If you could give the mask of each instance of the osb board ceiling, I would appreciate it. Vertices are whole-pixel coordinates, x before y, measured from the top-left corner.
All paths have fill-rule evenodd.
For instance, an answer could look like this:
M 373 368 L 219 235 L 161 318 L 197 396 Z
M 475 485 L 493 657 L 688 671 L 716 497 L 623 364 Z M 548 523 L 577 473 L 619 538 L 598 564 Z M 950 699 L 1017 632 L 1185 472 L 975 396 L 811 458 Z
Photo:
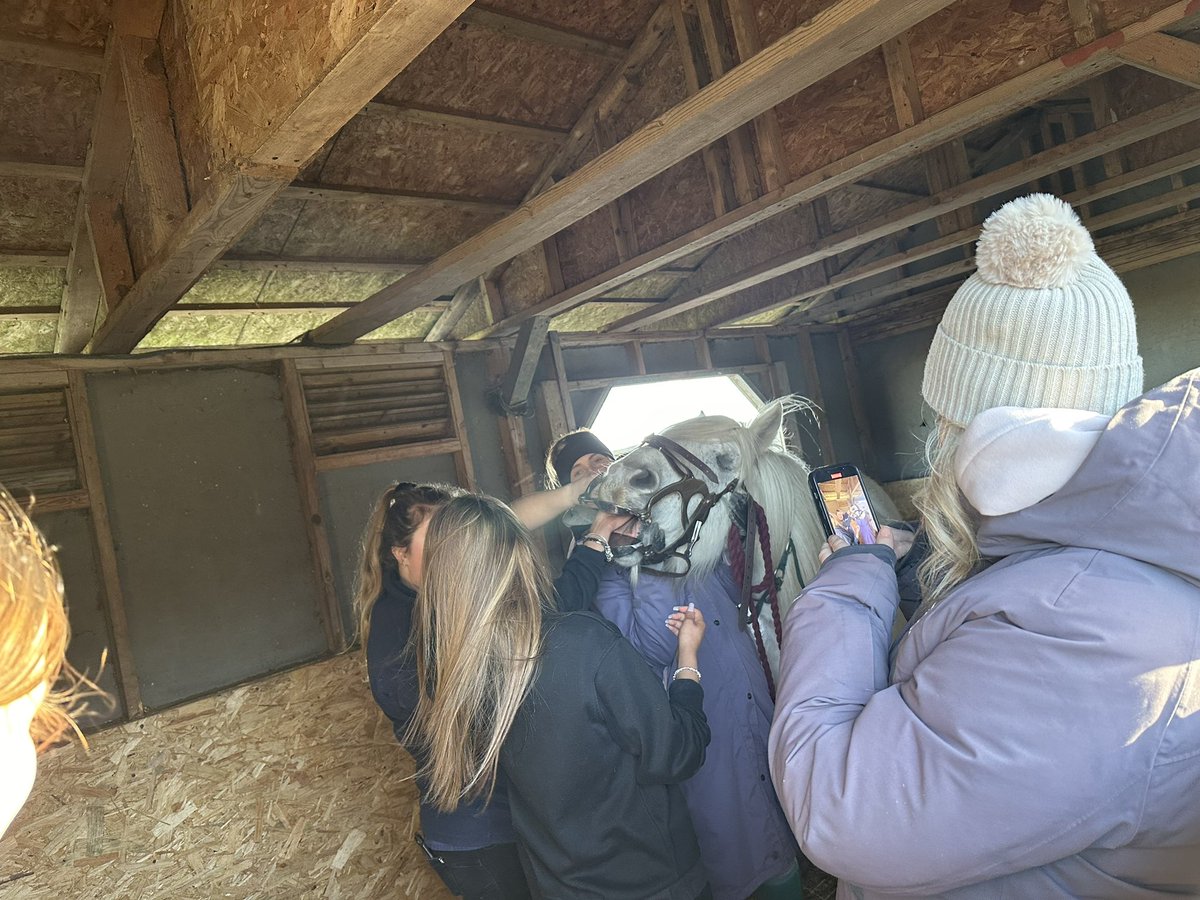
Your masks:
M 593 54 L 502 33 L 487 27 L 460 22 L 451 27 L 380 93 L 380 100 L 400 104 L 417 103 L 431 107 L 565 129 L 572 127 L 603 77 L 611 70 L 613 62 Z
M 415 261 L 430 259 L 448 250 L 500 216 L 500 212 L 461 208 L 399 207 L 384 200 L 376 202 L 307 201 L 281 200 L 232 248 L 235 255 L 285 255 L 289 257 L 313 257 Z
M 0 60 L 0 158 L 60 165 L 83 165 L 89 139 L 92 115 L 99 89 L 99 77 L 90 74 Z
M 173 295 L 183 313 L 168 313 L 141 347 L 286 342 L 335 314 L 331 308 L 361 301 L 401 278 L 405 268 L 434 261 L 510 213 L 531 191 L 559 181 L 676 106 L 710 81 L 712 43 L 733 42 L 738 9 L 748 11 L 769 46 L 835 0 L 681 0 L 679 17 L 655 0 L 486 0 L 464 13 L 339 130 L 303 169 L 298 185 L 262 206 L 246 230 L 221 242 L 227 253 L 188 291 L 183 281 Z M 741 149 L 728 138 L 633 187 L 624 196 L 486 273 L 498 290 L 472 301 L 456 325 L 438 328 L 457 338 L 480 334 L 501 319 L 561 300 L 597 281 L 574 313 L 568 300 L 550 310 L 556 329 L 594 331 L 649 307 L 640 301 L 677 301 L 779 256 L 800 256 L 830 232 L 845 233 L 929 196 L 937 162 L 923 150 L 828 193 L 819 204 L 730 228 L 723 240 L 697 247 L 723 209 L 754 201 L 767 188 L 759 130 L 748 124 Z M 160 35 L 190 201 L 204 195 L 213 166 L 255 142 L 262 111 L 280 104 L 368 27 L 386 4 L 359 0 L 264 4 L 259 0 L 171 0 Z M 956 0 L 903 37 L 911 54 L 919 120 L 1007 82 L 1076 47 L 1080 28 L 1070 15 L 1085 6 L 1061 0 Z M 823 166 L 861 158 L 900 129 L 887 58 L 874 49 L 775 107 L 785 181 L 818 174 Z M 998 122 L 973 113 L 963 133 L 970 172 L 950 179 L 974 178 L 1095 128 L 1089 102 L 1107 90 L 1118 122 L 1188 93 L 1163 78 L 1121 68 L 1091 85 L 1075 84 L 1058 100 L 1028 94 L 1029 107 Z M 0 158 L 79 166 L 88 136 L 98 79 L 63 69 L 0 62 L 0 115 L 16 124 L 0 135 Z M 790 313 L 782 304 L 860 262 L 896 254 L 981 218 L 1000 198 L 1028 188 L 1007 187 L 991 197 L 969 199 L 958 217 L 937 216 L 757 285 L 735 285 L 706 305 L 640 328 L 686 330 L 735 323 L 771 324 Z M 78 187 L 69 180 L 1 177 L 0 252 L 64 253 L 73 238 Z M 32 334 L 32 344 L 0 346 L 7 353 L 43 346 L 64 268 L 44 277 L 0 273 L 0 286 L 45 317 L 26 330 L 7 326 L 8 334 Z M 149 269 L 160 248 L 150 245 L 150 208 L 135 166 L 120 210 L 137 274 Z M 962 258 L 968 242 L 861 280 L 818 306 L 822 315 L 837 313 L 843 300 Z M 1127 171 L 1200 146 L 1200 126 L 1190 124 L 1118 152 Z M 1097 0 L 1100 29 L 1125 27 L 1171 4 L 1166 0 Z M 28 33 L 53 36 L 109 15 L 68 1 Z M 376 334 L 423 338 L 445 307 L 450 291 L 444 295 L 386 327 Z M 660 253 L 681 237 L 695 249 L 665 263 L 666 270 L 623 280 L 620 267 Z M 1096 158 L 1060 178 L 1031 177 L 1031 186 L 1070 186 L 1107 177 Z M 347 195 L 298 197 L 307 185 L 354 191 Z M 1024 146 L 1006 136 L 1029 121 L 1036 125 Z M 1137 198 L 1119 195 L 1091 206 L 1111 211 Z M 750 171 L 739 185 L 733 167 L 743 150 Z M 13 17 L 26 22 L 36 5 L 27 0 Z M 738 53 L 726 49 L 714 68 L 732 65 Z M 1174 171 L 1177 184 L 1191 185 L 1194 173 Z M 1152 194 L 1172 187 L 1159 181 L 1145 189 Z M 622 65 L 621 53 L 632 52 L 637 65 Z
M 0 4 L 0 18 L 5 28 L 25 36 L 87 47 L 99 47 L 103 45 L 111 17 L 111 0 L 56 0 L 52 4 L 41 0 L 3 0 Z
M 658 0 L 487 0 L 486 7 L 529 19 L 556 25 L 589 36 L 620 42 L 630 42 L 638 33 L 657 5 Z
M 6 873 L 26 873 L 4 885 L 5 900 L 96 897 L 200 900 L 215 897 L 281 897 L 371 900 L 400 897 L 439 900 L 450 897 L 412 839 L 417 810 L 412 763 L 370 698 L 361 656 L 354 654 L 305 667 L 94 735 L 90 753 L 74 747 L 55 751 L 42 760 L 33 795 L 5 839 Z
M 325 183 L 426 192 L 515 203 L 520 200 L 555 147 L 555 142 L 522 134 L 483 131 L 467 125 L 415 121 L 384 107 L 359 114 L 341 131 L 320 175 Z
M 24 250 L 45 251 L 66 251 L 71 247 L 79 187 L 69 182 L 56 179 L 0 176 L 0 254 Z

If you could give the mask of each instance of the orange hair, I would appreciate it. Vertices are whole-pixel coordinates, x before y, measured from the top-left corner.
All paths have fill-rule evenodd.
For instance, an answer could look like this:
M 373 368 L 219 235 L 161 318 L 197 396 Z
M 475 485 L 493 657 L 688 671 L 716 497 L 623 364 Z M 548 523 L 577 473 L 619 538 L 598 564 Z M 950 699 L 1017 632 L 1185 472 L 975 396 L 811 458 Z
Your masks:
M 79 734 L 72 713 L 84 685 L 91 686 L 64 659 L 70 633 L 61 576 L 54 550 L 15 500 L 0 485 L 0 707 L 26 697 L 44 684 L 50 688 L 34 717 L 30 732 L 40 751 L 55 743 L 70 729 Z

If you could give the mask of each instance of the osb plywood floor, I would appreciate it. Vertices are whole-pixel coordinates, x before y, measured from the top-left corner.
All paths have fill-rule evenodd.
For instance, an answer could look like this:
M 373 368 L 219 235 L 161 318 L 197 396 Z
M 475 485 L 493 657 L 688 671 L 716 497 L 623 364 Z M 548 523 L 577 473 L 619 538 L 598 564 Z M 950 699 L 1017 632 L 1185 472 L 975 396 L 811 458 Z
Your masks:
M 0 896 L 5 900 L 103 900 L 314 898 L 448 898 L 411 839 L 416 819 L 416 792 L 411 780 L 412 764 L 371 702 L 361 658 L 346 655 L 240 688 L 95 735 L 90 752 L 68 747 L 45 756 L 31 800 L 0 845 Z

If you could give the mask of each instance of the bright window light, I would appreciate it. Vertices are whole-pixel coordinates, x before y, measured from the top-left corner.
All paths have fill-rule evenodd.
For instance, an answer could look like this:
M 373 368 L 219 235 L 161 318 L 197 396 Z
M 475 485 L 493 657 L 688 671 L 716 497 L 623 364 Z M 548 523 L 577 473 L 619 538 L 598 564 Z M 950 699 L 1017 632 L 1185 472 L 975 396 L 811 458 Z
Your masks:
M 678 422 L 702 415 L 723 415 L 743 423 L 749 422 L 757 414 L 760 403 L 750 400 L 748 388 L 743 388 L 728 375 L 612 387 L 591 428 L 616 453 L 635 447 L 647 436 Z

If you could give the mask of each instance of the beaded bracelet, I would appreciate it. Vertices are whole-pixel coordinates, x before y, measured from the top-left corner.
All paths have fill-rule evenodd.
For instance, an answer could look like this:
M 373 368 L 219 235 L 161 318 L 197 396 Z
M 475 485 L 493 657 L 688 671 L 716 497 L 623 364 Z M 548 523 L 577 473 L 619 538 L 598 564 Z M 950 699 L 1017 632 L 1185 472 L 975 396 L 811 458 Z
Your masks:
M 677 668 L 673 674 L 671 679 L 672 683 L 676 680 L 680 672 L 688 671 L 694 673 L 698 681 L 702 680 L 702 676 L 699 670 L 690 666 L 682 666 Z

